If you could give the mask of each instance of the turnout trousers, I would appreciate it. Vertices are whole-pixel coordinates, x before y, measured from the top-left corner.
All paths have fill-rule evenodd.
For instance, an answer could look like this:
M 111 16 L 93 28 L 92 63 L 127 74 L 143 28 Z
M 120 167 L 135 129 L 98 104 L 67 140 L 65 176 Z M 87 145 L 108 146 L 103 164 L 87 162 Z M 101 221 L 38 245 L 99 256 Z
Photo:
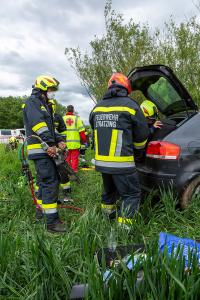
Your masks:
M 112 207 L 120 197 L 122 201 L 118 214 L 118 220 L 121 218 L 128 219 L 132 219 L 139 206 L 141 196 L 141 192 L 139 180 L 137 171 L 135 170 L 134 172 L 127 174 L 112 174 L 102 173 L 102 177 L 103 181 L 104 191 L 102 195 L 102 207 Z
M 46 158 L 36 159 L 34 160 L 36 172 L 37 182 L 38 187 L 37 196 L 37 202 L 41 205 L 47 224 L 51 224 L 59 222 L 59 218 L 57 210 L 57 205 L 59 189 L 59 177 L 57 171 L 56 166 L 52 158 L 48 157 L 44 157 Z

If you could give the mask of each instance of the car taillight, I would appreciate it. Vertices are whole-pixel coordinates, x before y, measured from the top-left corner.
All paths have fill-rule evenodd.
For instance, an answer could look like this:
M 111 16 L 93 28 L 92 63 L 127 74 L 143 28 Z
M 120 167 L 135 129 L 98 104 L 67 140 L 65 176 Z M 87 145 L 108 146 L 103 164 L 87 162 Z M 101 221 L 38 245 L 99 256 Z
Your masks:
M 158 159 L 169 159 L 176 160 L 179 158 L 180 154 L 180 150 L 181 150 L 180 146 L 177 145 L 172 143 L 161 141 L 153 141 L 149 143 L 147 148 L 146 155 L 148 157 Z

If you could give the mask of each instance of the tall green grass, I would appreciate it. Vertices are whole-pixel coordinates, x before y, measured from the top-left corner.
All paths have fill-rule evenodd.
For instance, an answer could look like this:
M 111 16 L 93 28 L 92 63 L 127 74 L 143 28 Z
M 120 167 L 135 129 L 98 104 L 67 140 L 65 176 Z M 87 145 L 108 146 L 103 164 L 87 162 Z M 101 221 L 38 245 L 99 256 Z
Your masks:
M 89 283 L 89 288 L 85 298 L 90 299 L 194 299 L 200 299 L 200 272 L 194 257 L 193 266 L 189 272 L 184 272 L 184 260 L 175 256 L 171 259 L 165 254 L 158 254 L 158 235 L 160 231 L 166 231 L 180 236 L 200 239 L 200 211 L 198 203 L 194 203 L 184 212 L 175 209 L 176 204 L 171 193 L 164 193 L 157 204 L 152 204 L 151 195 L 142 203 L 135 223 L 132 227 L 130 234 L 114 222 L 110 223 L 101 213 L 100 209 L 101 183 L 101 175 L 93 171 L 80 172 L 81 182 L 80 186 L 73 184 L 73 196 L 76 206 L 84 207 L 85 211 L 81 214 L 68 210 L 60 210 L 61 217 L 68 226 L 68 233 L 63 235 L 54 235 L 46 232 L 44 224 L 35 224 L 34 219 L 35 208 L 32 203 L 30 194 L 26 185 L 20 184 L 21 168 L 15 151 L 7 153 L 0 146 L 0 284 L 0 299 L 31 299 L 41 300 L 68 299 L 71 286 L 75 283 Z M 123 266 L 121 270 L 114 270 L 114 274 L 106 288 L 94 258 L 96 250 L 108 245 L 111 228 L 114 228 L 116 240 L 119 245 L 137 243 L 142 243 L 146 244 L 147 258 L 143 265 L 144 279 L 137 288 L 135 284 L 140 265 L 136 266 L 132 272 L 128 272 Z M 88 152 L 88 159 L 93 153 Z

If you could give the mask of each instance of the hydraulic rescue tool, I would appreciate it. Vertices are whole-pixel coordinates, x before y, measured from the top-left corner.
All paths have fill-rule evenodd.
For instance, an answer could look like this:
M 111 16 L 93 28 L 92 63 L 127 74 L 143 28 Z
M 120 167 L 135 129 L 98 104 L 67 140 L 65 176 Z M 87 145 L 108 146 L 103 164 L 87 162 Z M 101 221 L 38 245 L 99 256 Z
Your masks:
M 43 141 L 42 140 L 41 138 L 35 135 L 31 135 L 26 138 L 23 143 L 20 149 L 19 150 L 19 158 L 22 164 L 22 171 L 24 176 L 26 176 L 31 193 L 33 201 L 37 208 L 41 209 L 41 207 L 37 202 L 34 189 L 34 179 L 27 159 L 25 153 L 25 147 L 28 140 L 29 139 L 33 137 L 38 139 L 40 143 L 43 150 L 47 151 L 49 147 L 47 143 Z M 69 180 L 74 181 L 76 181 L 79 185 L 80 181 L 80 180 L 78 176 L 71 168 L 66 161 L 67 151 L 58 149 L 55 157 L 53 157 L 54 162 L 55 162 L 60 179 L 60 183 L 65 183 L 69 181 Z M 65 208 L 72 209 L 76 211 L 83 212 L 83 209 L 70 205 L 59 205 L 60 208 Z
M 60 176 L 60 182 L 62 183 L 66 183 L 69 179 L 72 181 L 77 181 L 77 183 L 80 183 L 80 180 L 78 176 L 68 164 L 65 159 L 66 159 L 67 155 L 67 151 L 65 150 L 63 150 L 57 149 L 57 153 L 55 157 L 53 157 L 53 159 L 55 162 L 58 172 Z M 47 151 L 49 147 L 47 143 L 43 141 L 42 140 L 41 145 L 43 150 L 46 151 Z

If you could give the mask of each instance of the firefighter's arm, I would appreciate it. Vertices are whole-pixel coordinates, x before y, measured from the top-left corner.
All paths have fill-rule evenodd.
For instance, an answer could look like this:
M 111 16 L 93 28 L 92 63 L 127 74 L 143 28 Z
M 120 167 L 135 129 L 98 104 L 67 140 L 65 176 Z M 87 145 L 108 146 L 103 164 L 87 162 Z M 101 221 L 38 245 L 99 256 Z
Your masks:
M 149 130 L 148 125 L 146 119 L 143 114 L 140 108 L 138 107 L 139 108 L 135 110 L 135 114 L 136 115 L 132 116 L 133 136 L 133 142 L 134 150 L 136 161 L 138 160 L 138 161 L 142 159 L 149 134 Z
M 57 115 L 59 125 L 58 128 L 58 132 L 61 133 L 66 131 L 66 126 L 64 121 L 61 115 Z
M 55 139 L 57 143 L 62 142 L 64 142 L 65 139 L 61 133 L 59 133 L 55 132 Z
M 62 135 L 64 134 L 62 133 L 66 131 L 66 126 L 62 117 L 63 116 L 58 115 L 58 121 L 59 125 L 57 130 L 59 131 L 57 132 L 55 132 L 55 136 L 56 142 L 61 143 L 59 142 L 64 142 L 66 139 L 66 135 Z
M 90 125 L 92 129 L 92 137 L 91 148 L 93 151 L 94 147 L 94 118 L 93 109 L 90 113 L 89 120 Z
M 93 109 L 90 113 L 89 119 L 89 123 L 90 123 L 92 129 L 94 130 L 94 118 Z
M 62 135 L 64 141 L 66 142 L 67 133 L 67 129 L 66 124 L 64 129 L 63 127 L 64 130 L 60 132 L 60 135 Z M 65 125 L 65 120 L 66 122 L 65 117 L 65 116 L 63 116 L 62 119 Z
M 44 116 L 39 103 L 35 101 L 27 101 L 24 109 L 30 126 L 35 134 L 39 136 L 44 142 L 49 143 L 53 143 L 55 142 L 54 138 L 49 130 L 44 118 Z

